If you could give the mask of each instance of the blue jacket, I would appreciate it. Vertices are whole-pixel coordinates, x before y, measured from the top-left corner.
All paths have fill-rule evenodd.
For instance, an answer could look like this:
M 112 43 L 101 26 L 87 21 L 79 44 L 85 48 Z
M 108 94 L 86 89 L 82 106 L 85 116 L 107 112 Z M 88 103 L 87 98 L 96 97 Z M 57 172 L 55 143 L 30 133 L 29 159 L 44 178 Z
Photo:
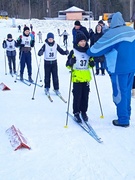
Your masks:
M 98 56 L 105 55 L 106 59 L 106 68 L 109 74 L 115 73 L 116 74 L 123 74 L 128 73 L 135 72 L 135 31 L 133 28 L 126 26 L 125 27 L 125 23 L 120 12 L 118 12 L 113 15 L 109 30 L 87 51 L 87 54 L 92 57 L 93 56 L 94 57 Z

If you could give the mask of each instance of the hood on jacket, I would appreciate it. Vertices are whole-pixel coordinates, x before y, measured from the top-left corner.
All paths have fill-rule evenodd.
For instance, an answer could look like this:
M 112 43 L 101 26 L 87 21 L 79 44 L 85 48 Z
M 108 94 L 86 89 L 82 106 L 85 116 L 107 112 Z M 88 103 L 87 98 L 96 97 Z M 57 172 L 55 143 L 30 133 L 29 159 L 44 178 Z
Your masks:
M 95 33 L 97 34 L 103 34 L 102 31 L 102 26 L 99 24 L 95 27 Z M 100 26 L 101 28 L 101 32 L 99 33 L 97 31 L 98 26 Z
M 113 28 L 123 26 L 125 25 L 125 22 L 123 18 L 121 13 L 119 12 L 113 14 L 110 26 L 110 28 Z

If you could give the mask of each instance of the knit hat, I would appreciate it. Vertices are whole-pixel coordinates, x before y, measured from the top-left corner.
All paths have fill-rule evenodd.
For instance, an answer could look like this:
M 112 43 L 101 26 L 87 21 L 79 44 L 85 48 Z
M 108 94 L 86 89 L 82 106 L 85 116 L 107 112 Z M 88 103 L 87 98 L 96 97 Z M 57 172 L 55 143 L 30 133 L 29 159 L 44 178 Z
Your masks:
M 25 32 L 26 30 L 30 30 L 29 27 L 25 26 L 27 27 L 24 27 L 23 31 Z
M 78 21 L 75 21 L 74 25 L 78 26 L 82 25 L 80 23 L 80 21 L 76 20 Z
M 54 39 L 54 34 L 50 32 L 50 33 L 47 34 L 47 39 L 52 38 Z
M 99 24 L 103 24 L 104 26 L 104 24 L 103 20 L 101 20 L 97 23 Z
M 12 36 L 13 35 L 9 34 L 8 33 L 7 38 L 12 38 Z
M 76 44 L 77 44 L 82 40 L 88 41 L 87 40 L 87 38 L 83 32 L 78 32 L 76 35 Z

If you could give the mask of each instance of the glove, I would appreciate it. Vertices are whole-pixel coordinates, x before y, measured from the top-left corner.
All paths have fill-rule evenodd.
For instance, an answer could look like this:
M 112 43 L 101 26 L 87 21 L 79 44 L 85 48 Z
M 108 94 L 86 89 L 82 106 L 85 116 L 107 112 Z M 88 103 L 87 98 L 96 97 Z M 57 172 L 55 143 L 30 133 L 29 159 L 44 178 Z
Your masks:
M 21 43 L 22 39 L 22 35 L 20 35 L 18 39 L 18 41 L 20 41 Z
M 67 50 L 65 52 L 67 56 L 69 53 L 69 51 Z
M 72 67 L 76 62 L 76 57 L 73 57 L 67 61 L 66 66 L 68 66 Z
M 31 47 L 34 47 L 35 43 L 35 40 L 31 40 L 31 41 L 30 45 L 31 43 Z
M 92 67 L 92 69 L 95 65 L 94 60 L 95 59 L 91 58 L 90 57 L 89 62 L 90 67 Z
M 43 50 L 41 48 L 38 53 L 38 56 L 42 56 L 43 54 Z
M 20 35 L 17 41 L 18 42 L 16 43 L 20 45 L 22 41 L 22 35 Z

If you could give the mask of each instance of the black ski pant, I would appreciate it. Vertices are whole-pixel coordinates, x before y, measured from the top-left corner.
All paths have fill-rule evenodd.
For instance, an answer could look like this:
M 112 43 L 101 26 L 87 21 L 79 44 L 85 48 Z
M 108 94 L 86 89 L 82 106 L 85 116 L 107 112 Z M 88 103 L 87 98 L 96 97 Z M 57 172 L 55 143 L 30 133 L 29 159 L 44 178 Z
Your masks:
M 80 82 L 82 83 L 73 83 L 73 92 L 72 90 L 73 94 L 73 114 L 82 112 L 87 112 L 88 106 L 88 101 L 90 88 L 89 87 L 89 83 L 85 82 Z
M 64 37 L 63 40 L 64 46 L 68 45 L 67 44 L 67 38 Z
M 31 76 L 32 72 L 31 57 L 31 52 L 30 51 L 24 52 L 25 51 L 21 52 L 20 57 L 21 58 L 20 61 L 20 75 L 23 75 L 25 66 L 25 63 L 27 65 L 28 75 L 29 76 Z
M 45 88 L 50 88 L 51 74 L 52 76 L 54 90 L 58 90 L 59 88 L 58 72 L 57 62 L 56 60 L 52 61 L 46 61 L 45 59 L 44 64 L 45 77 L 44 78 Z
M 16 57 L 14 56 L 7 56 L 8 58 L 8 63 L 10 72 L 11 74 L 13 69 L 14 73 L 16 72 Z

